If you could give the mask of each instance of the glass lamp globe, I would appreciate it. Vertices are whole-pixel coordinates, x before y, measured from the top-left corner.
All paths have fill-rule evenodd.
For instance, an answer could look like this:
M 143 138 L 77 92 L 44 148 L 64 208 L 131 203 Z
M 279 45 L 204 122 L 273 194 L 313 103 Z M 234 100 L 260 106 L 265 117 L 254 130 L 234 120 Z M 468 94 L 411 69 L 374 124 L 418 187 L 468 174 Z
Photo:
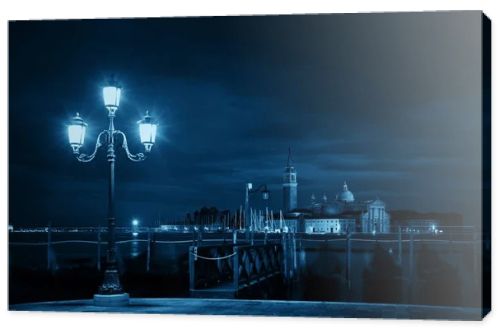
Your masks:
M 146 111 L 146 114 L 142 120 L 138 122 L 139 126 L 139 131 L 141 143 L 144 145 L 146 152 L 150 152 L 153 144 L 154 146 L 157 129 L 157 124 L 154 123 L 152 117 L 150 116 L 148 111 Z
M 121 88 L 115 83 L 113 82 L 107 86 L 103 88 L 103 96 L 104 104 L 108 111 L 113 113 L 118 109 L 120 101 L 121 93 Z
M 77 154 L 80 148 L 84 143 L 85 136 L 87 125 L 80 116 L 77 112 L 76 115 L 72 118 L 71 123 L 67 126 L 69 143 L 73 149 L 73 153 Z

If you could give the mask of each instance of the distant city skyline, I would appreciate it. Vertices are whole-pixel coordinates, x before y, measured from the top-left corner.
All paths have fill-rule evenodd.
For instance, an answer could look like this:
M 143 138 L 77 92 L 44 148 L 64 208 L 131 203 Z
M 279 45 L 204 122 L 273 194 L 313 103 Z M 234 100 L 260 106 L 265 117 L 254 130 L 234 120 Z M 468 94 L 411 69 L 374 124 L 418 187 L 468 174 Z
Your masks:
M 235 210 L 243 204 L 245 183 L 267 184 L 271 193 L 270 208 L 282 209 L 282 177 L 290 146 L 297 174 L 299 206 L 307 206 L 313 193 L 333 199 L 346 180 L 358 200 L 381 198 L 389 209 L 410 209 L 425 212 L 457 212 L 467 218 L 477 217 L 481 202 L 481 113 L 480 40 L 465 38 L 474 32 L 467 23 L 474 16 L 464 15 L 443 16 L 439 13 L 427 13 L 425 19 L 413 13 L 402 14 L 245 17 L 10 22 L 9 27 L 9 222 L 19 226 L 55 224 L 62 225 L 96 225 L 106 220 L 106 181 L 105 154 L 102 150 L 96 162 L 83 166 L 75 161 L 66 137 L 66 124 L 77 111 L 89 125 L 83 151 L 90 152 L 107 118 L 102 104 L 101 87 L 112 74 L 123 84 L 123 100 L 116 119 L 117 127 L 129 133 L 129 145 L 133 151 L 142 150 L 135 125 L 147 109 L 159 123 L 157 143 L 148 159 L 140 165 L 129 162 L 119 153 L 117 169 L 117 212 L 119 225 L 129 225 L 133 217 L 150 224 L 160 216 L 167 218 L 180 217 L 204 206 Z

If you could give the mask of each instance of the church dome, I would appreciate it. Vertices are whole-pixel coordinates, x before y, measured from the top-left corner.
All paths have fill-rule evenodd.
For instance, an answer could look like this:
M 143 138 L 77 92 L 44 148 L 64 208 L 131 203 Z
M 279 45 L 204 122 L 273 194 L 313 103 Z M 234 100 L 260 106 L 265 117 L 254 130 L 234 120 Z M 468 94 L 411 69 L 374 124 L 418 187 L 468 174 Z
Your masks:
M 348 202 L 354 202 L 354 196 L 352 192 L 348 190 L 348 187 L 346 182 L 344 182 L 342 193 L 338 194 L 337 198 L 339 201 Z

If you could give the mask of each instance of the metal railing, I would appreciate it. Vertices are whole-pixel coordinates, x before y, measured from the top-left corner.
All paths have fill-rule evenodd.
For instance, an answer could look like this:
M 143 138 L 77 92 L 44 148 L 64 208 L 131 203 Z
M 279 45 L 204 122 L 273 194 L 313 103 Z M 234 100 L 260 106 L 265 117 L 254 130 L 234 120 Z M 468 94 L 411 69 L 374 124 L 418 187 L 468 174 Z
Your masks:
M 228 245 L 206 246 L 201 247 L 195 246 L 191 246 L 189 252 L 189 262 L 190 290 L 192 293 L 198 290 L 208 289 L 219 286 L 224 286 L 233 291 L 235 295 L 242 289 L 258 283 L 282 272 L 283 268 L 283 248 L 281 244 L 275 243 L 269 243 L 260 245 Z

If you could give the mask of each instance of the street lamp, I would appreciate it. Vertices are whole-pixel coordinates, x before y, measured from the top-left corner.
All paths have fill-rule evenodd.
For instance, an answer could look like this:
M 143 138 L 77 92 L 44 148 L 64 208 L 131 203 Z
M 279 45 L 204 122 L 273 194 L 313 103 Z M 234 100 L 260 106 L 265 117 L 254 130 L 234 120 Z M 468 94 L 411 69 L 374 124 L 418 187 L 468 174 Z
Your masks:
M 146 114 L 142 120 L 138 122 L 139 126 L 140 139 L 145 148 L 145 152 L 150 152 L 153 145 L 154 145 L 155 141 L 157 126 L 152 120 L 151 116 L 149 115 L 149 111 L 146 111 Z
M 114 123 L 114 119 L 119 106 L 121 95 L 121 87 L 114 82 L 111 82 L 102 89 L 104 105 L 108 112 L 108 128 L 98 134 L 94 150 L 91 154 L 80 153 L 80 148 L 83 147 L 87 125 L 78 113 L 73 118 L 68 126 L 68 138 L 74 154 L 79 162 L 91 162 L 95 157 L 99 148 L 104 145 L 106 146 L 106 154 L 109 166 L 108 211 L 108 235 L 106 265 L 103 281 L 98 289 L 98 293 L 94 295 L 94 300 L 95 304 L 109 306 L 128 304 L 129 299 L 129 295 L 125 293 L 120 282 L 116 256 L 117 250 L 115 239 L 115 229 L 116 225 L 115 210 L 115 169 L 116 155 L 115 150 L 118 143 L 124 150 L 129 160 L 136 162 L 143 161 L 147 156 L 143 153 L 132 154 L 129 150 L 126 135 L 121 131 L 115 129 Z M 145 148 L 145 154 L 150 152 L 155 140 L 157 126 L 152 120 L 148 113 L 143 119 L 144 123 L 139 123 L 139 132 L 141 141 Z
M 68 126 L 68 139 L 74 153 L 78 153 L 79 149 L 84 143 L 86 129 L 87 125 L 80 116 L 77 112 L 76 115 L 72 118 L 71 122 Z
M 103 88 L 103 98 L 105 107 L 107 108 L 109 112 L 113 112 L 114 113 L 118 109 L 121 95 L 121 87 L 119 87 L 117 83 L 113 81 L 111 81 L 108 85 Z

